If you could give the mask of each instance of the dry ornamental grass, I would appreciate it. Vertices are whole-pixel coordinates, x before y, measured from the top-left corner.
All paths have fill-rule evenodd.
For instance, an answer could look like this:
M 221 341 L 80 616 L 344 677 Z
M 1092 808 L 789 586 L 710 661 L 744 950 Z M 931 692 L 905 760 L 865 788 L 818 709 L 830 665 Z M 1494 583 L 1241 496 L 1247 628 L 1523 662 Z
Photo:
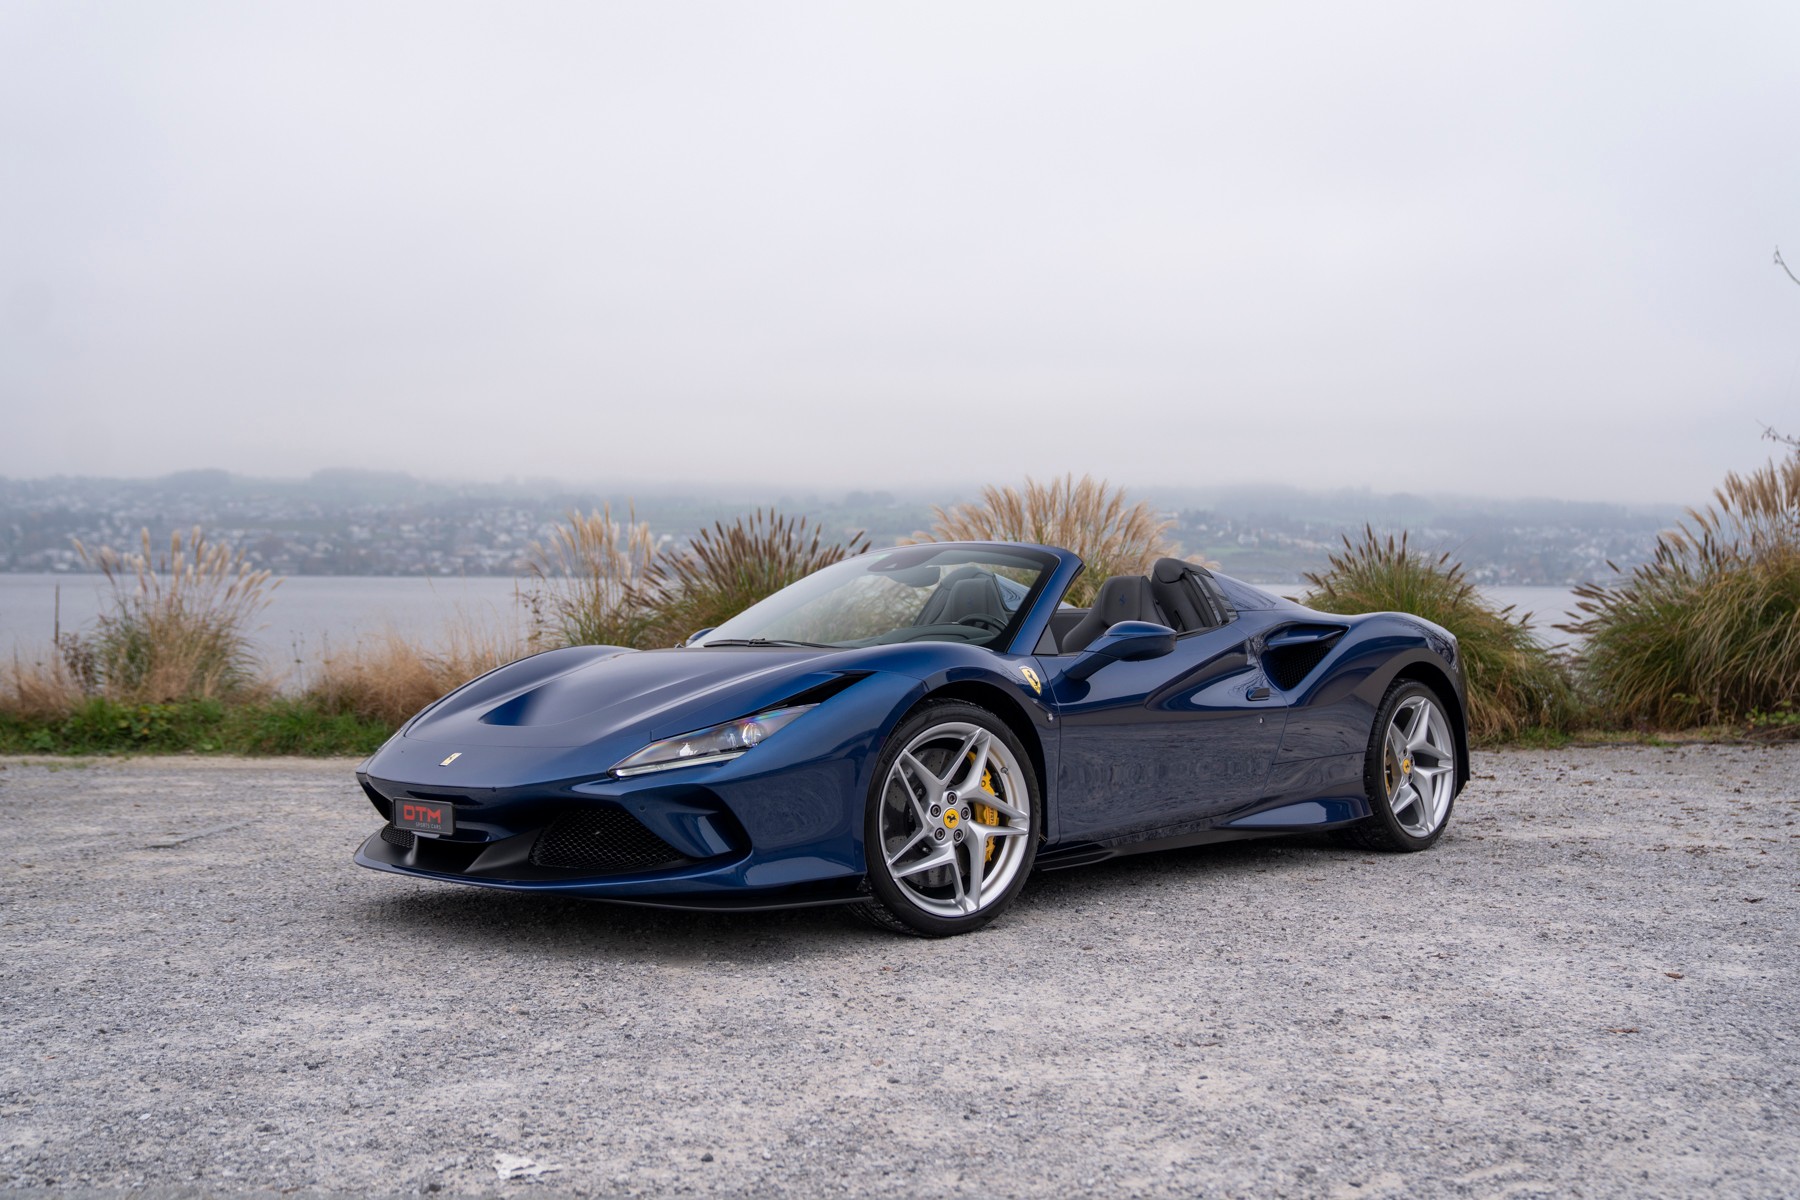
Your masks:
M 715 627 L 765 598 L 820 569 L 869 549 L 867 538 L 858 530 L 843 544 L 826 542 L 823 531 L 801 518 L 780 517 L 772 509 L 737 518 L 730 526 L 721 521 L 697 535 L 683 552 L 662 555 L 650 564 L 635 592 L 647 616 L 647 642 L 653 645 L 674 645 L 700 630 Z
M 430 703 L 464 683 L 531 652 L 525 639 L 512 632 L 491 628 L 464 617 L 451 623 L 438 643 L 429 647 L 394 630 L 359 642 L 344 651 L 325 654 L 302 694 L 302 699 L 329 714 L 347 714 L 397 727 Z
M 106 546 L 94 551 L 76 542 L 81 559 L 101 571 L 111 591 L 108 609 L 101 614 L 95 631 L 89 638 L 66 638 L 61 648 L 65 670 L 86 693 L 130 703 L 160 703 L 192 699 L 230 699 L 268 691 L 251 640 L 253 621 L 268 604 L 279 581 L 249 564 L 244 553 L 209 541 L 197 526 L 187 535 L 173 533 L 166 556 L 153 555 L 148 529 L 143 531 L 140 551 L 125 554 Z
M 1101 584 L 1114 575 L 1147 573 L 1158 558 L 1179 556 L 1179 549 L 1166 537 L 1173 522 L 1161 518 L 1146 501 L 1127 505 L 1125 490 L 1085 475 L 1078 481 L 1071 474 L 1044 484 L 1028 477 L 1023 488 L 986 486 L 980 503 L 933 509 L 936 520 L 931 533 L 914 533 L 912 541 L 1014 541 L 1065 548 L 1081 556 L 1086 566 L 1064 599 L 1077 607 L 1090 605 Z
M 657 545 L 647 523 L 638 521 L 633 507 L 624 523 L 615 520 L 609 506 L 585 514 L 574 511 L 555 529 L 548 544 L 534 544 L 531 553 L 533 641 L 544 649 L 559 645 L 601 645 L 640 646 L 648 635 L 650 619 L 641 600 L 641 588 L 646 572 L 657 559 Z
M 1585 637 L 1582 676 L 1606 715 L 1618 723 L 1670 728 L 1738 721 L 1769 713 L 1791 713 L 1800 703 L 1800 447 L 1783 461 L 1772 461 L 1747 476 L 1728 474 L 1708 510 L 1690 510 L 1688 520 L 1660 538 L 1653 558 L 1616 585 L 1588 584 L 1577 590 L 1582 619 L 1564 628 Z

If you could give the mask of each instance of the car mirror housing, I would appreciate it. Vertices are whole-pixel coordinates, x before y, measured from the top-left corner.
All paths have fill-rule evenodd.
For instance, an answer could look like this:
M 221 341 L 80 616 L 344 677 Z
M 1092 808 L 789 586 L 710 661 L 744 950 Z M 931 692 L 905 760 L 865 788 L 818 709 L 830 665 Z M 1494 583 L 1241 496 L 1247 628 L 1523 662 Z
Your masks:
M 1169 627 L 1145 621 L 1124 621 L 1113 625 L 1090 644 L 1064 672 L 1064 677 L 1073 680 L 1084 680 L 1105 666 L 1116 661 L 1142 661 L 1167 655 L 1175 649 L 1176 633 Z

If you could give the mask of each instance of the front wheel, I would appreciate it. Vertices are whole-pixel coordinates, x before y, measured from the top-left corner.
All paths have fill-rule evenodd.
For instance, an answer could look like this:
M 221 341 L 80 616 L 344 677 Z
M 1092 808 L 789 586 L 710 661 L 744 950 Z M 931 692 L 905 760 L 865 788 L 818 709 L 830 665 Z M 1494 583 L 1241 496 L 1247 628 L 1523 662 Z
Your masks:
M 1035 859 L 1041 811 L 1036 778 L 1017 736 L 991 712 L 969 703 L 933 703 L 900 723 L 879 759 L 867 804 L 864 843 L 872 899 L 860 906 L 861 915 L 883 928 L 921 936 L 944 936 L 972 931 L 996 917 L 1018 895 Z
M 1407 852 L 1423 850 L 1434 844 L 1446 828 L 1457 791 L 1457 760 L 1455 731 L 1437 694 L 1423 683 L 1403 681 L 1390 688 L 1378 713 L 1366 755 L 1365 784 L 1372 815 L 1361 824 L 1343 832 L 1346 840 L 1369 849 Z

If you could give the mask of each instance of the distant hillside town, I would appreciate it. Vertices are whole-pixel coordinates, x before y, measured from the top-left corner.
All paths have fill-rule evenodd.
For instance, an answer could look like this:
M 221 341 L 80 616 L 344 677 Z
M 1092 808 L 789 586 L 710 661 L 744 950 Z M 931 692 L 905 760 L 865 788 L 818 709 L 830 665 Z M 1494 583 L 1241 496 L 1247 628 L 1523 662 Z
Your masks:
M 0 572 L 85 572 L 75 544 L 135 548 L 145 527 L 160 547 L 174 530 L 201 526 L 211 538 L 245 549 L 251 561 L 280 575 L 512 576 L 526 572 L 532 547 L 573 509 L 589 510 L 609 501 L 621 519 L 634 504 L 628 497 L 532 481 L 469 485 L 429 482 L 399 473 L 322 471 L 304 480 L 259 479 L 214 471 L 185 472 L 152 480 L 82 478 L 0 479 Z M 1322 568 L 1341 535 L 1371 523 L 1378 531 L 1408 532 L 1414 546 L 1461 561 L 1476 582 L 1501 585 L 1568 585 L 1612 575 L 1609 562 L 1625 570 L 1651 556 L 1657 533 L 1679 518 L 1679 510 L 1540 500 L 1508 501 L 1265 488 L 1143 489 L 1132 492 L 1158 506 L 1185 552 L 1216 561 L 1225 571 L 1253 581 L 1291 582 Z M 876 546 L 931 528 L 934 504 L 974 499 L 979 485 L 940 497 L 879 491 L 834 493 L 664 491 L 636 496 L 635 512 L 660 538 L 676 544 L 713 522 L 765 505 L 811 519 L 832 539 L 865 531 Z

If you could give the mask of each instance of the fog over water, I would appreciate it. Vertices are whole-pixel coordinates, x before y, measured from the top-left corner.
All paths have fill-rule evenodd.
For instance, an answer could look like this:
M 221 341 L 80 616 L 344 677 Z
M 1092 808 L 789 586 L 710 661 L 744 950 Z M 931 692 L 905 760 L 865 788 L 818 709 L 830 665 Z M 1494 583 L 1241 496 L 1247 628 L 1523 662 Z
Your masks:
M 1133 487 L 1255 482 L 1692 504 L 1726 472 L 1762 462 L 1758 421 L 1800 427 L 1800 290 L 1770 263 L 1777 243 L 1800 259 L 1800 5 L 1469 5 L 909 4 L 76 4 L 13 0 L 0 11 L 0 475 L 155 475 L 190 467 L 300 476 L 323 466 L 394 467 L 436 478 L 552 477 L 622 491 L 647 482 L 790 483 L 819 487 L 941 486 L 1088 470 Z

